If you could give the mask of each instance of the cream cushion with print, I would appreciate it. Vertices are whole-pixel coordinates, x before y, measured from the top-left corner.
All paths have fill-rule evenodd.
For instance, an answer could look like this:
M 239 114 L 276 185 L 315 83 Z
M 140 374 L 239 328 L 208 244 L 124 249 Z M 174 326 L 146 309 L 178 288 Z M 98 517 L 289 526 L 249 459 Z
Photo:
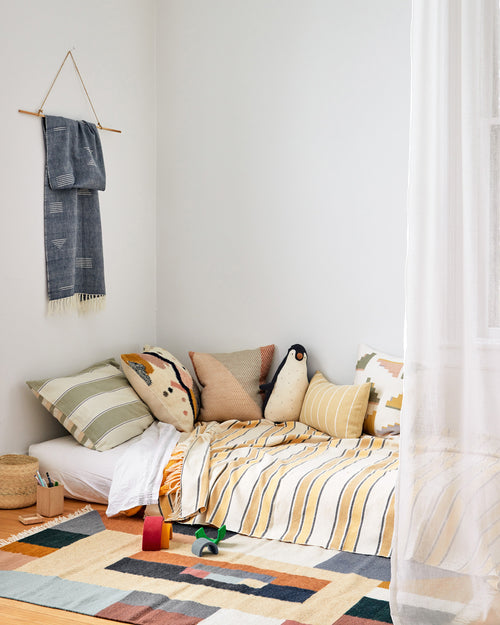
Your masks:
M 299 421 L 336 438 L 357 438 L 361 436 L 370 390 L 370 384 L 352 385 L 337 385 L 329 382 L 321 372 L 317 371 L 310 382 L 303 401 Z
M 142 353 L 121 354 L 122 368 L 128 380 L 137 393 L 148 406 L 155 417 L 160 421 L 173 425 L 178 431 L 191 432 L 198 414 L 199 406 L 199 393 L 196 385 L 186 367 L 174 356 L 164 348 L 145 345 Z
M 372 386 L 363 428 L 366 433 L 376 436 L 388 436 L 400 433 L 400 419 L 403 394 L 404 363 L 402 358 L 379 351 L 365 344 L 361 344 L 359 348 L 354 383 L 359 384 L 365 382 L 370 382 Z

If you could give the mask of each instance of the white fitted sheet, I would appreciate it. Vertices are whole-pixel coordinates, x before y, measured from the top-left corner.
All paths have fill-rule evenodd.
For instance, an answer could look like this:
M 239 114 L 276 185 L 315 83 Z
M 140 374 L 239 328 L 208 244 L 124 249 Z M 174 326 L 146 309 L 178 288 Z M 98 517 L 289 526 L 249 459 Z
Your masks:
M 29 454 L 39 459 L 39 470 L 44 478 L 47 471 L 52 479 L 64 485 L 65 496 L 90 502 L 107 504 L 114 469 L 117 461 L 128 447 L 135 442 L 135 438 L 107 451 L 95 451 L 82 446 L 72 436 L 68 435 L 40 443 L 32 444 L 29 448 Z

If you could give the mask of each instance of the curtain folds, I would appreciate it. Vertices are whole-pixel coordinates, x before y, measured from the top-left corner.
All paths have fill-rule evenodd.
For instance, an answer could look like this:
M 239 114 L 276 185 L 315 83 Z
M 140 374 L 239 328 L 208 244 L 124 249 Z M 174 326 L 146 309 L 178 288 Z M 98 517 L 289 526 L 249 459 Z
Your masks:
M 397 524 L 393 546 L 391 594 L 391 613 L 395 625 L 500 625 L 500 344 L 488 326 L 488 298 L 490 246 L 491 235 L 494 192 L 500 173 L 491 169 L 493 120 L 499 117 L 494 58 L 497 0 L 413 0 L 411 53 L 412 69 L 406 292 L 405 386 L 401 432 L 401 463 L 397 499 Z

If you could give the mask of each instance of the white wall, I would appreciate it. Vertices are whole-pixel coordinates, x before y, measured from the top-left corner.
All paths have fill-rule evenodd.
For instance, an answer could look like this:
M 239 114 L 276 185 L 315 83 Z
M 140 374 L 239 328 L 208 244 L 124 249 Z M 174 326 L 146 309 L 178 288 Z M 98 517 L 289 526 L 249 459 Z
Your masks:
M 30 443 L 65 433 L 30 393 L 23 381 L 75 371 L 97 360 L 139 348 L 146 341 L 166 346 L 188 364 L 188 349 L 226 351 L 274 342 L 279 348 L 278 358 L 294 342 L 303 342 L 310 354 L 310 369 L 321 368 L 334 382 L 351 381 L 357 344 L 361 340 L 387 351 L 402 353 L 406 194 L 409 106 L 409 0 L 160 0 L 51 0 L 42 4 L 34 0 L 1 3 L 0 58 L 2 63 L 0 169 L 2 189 L 0 341 L 2 362 L 0 405 L 0 453 L 23 452 Z M 43 149 L 40 119 L 19 114 L 18 108 L 37 110 L 67 50 L 72 48 L 103 125 L 122 129 L 122 135 L 101 132 L 107 172 L 107 190 L 100 194 L 108 298 L 106 310 L 98 315 L 47 317 L 43 237 Z M 93 121 L 91 111 L 71 65 L 67 62 L 44 111 Z
M 301 341 L 309 351 L 311 374 L 318 367 L 335 382 L 352 382 L 358 342 L 365 342 L 388 352 L 403 354 L 405 217 L 409 113 L 409 52 L 410 0 L 210 0 L 165 0 L 158 5 L 158 341 L 188 364 L 187 350 L 230 351 L 275 342 L 281 358 L 290 344 Z
M 95 361 L 140 347 L 144 341 L 155 340 L 156 314 L 155 307 L 156 141 L 155 94 L 155 0 L 49 0 L 43 3 L 33 0 L 3 1 L 0 24 L 1 96 L 0 182 L 2 186 L 0 242 L 1 279 L 0 332 L 1 348 L 0 453 L 25 452 L 29 443 L 66 433 L 30 393 L 23 381 L 77 371 Z M 86 316 L 71 315 L 47 317 L 43 235 L 43 153 L 41 119 L 17 113 L 18 108 L 37 110 L 68 49 L 72 49 L 102 125 L 123 130 L 121 134 L 100 132 L 107 173 L 107 191 L 100 193 L 108 305 L 103 313 Z M 48 113 L 95 121 L 69 58 L 44 109 Z

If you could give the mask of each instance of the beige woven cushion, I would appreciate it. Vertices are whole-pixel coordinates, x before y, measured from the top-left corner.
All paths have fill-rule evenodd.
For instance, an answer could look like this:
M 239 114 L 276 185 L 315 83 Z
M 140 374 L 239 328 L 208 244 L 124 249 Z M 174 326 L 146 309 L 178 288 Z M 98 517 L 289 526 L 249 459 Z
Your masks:
M 336 438 L 357 438 L 361 436 L 370 390 L 370 382 L 359 385 L 345 385 L 339 386 L 329 382 L 321 372 L 317 371 L 310 382 L 303 402 L 299 421 Z
M 201 402 L 200 421 L 223 421 L 232 419 L 245 420 L 262 419 L 262 396 L 258 385 L 264 383 L 270 367 L 274 352 L 274 345 L 269 345 L 259 348 L 228 353 L 211 353 L 189 352 L 195 372 L 201 387 Z

